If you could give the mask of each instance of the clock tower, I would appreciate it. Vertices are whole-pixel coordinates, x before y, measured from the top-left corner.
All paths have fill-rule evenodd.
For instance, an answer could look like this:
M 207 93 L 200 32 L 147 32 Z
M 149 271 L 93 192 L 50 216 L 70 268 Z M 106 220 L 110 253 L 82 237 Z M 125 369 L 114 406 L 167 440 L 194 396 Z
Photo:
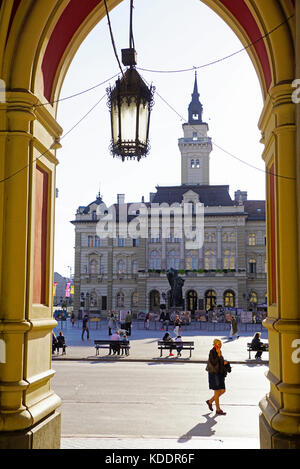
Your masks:
M 202 121 L 203 107 L 199 99 L 199 96 L 197 80 L 197 72 L 195 72 L 195 79 L 191 102 L 188 108 L 188 122 L 183 124 L 184 137 L 179 139 L 178 143 L 181 154 L 181 184 L 192 185 L 209 185 L 209 160 L 212 147 L 211 138 L 207 136 L 208 128 L 208 124 Z

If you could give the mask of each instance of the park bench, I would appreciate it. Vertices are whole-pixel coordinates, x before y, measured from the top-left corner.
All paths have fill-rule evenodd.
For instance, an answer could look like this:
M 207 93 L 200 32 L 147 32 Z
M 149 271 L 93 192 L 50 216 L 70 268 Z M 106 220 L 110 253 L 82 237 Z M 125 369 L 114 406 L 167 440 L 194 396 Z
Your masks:
M 176 342 L 170 342 L 158 341 L 158 348 L 160 351 L 160 357 L 162 357 L 162 351 L 165 350 L 170 350 L 172 347 L 172 350 L 177 351 L 177 346 L 179 349 L 179 346 L 183 350 L 189 350 L 190 352 L 190 359 L 192 355 L 192 350 L 194 350 L 194 342 L 190 341 Z
M 113 349 L 114 347 L 119 345 L 120 347 L 120 352 L 123 356 L 125 351 L 125 355 L 129 355 L 130 343 L 130 341 L 126 340 L 115 341 L 113 340 L 94 340 L 94 342 L 96 350 L 96 356 L 99 355 L 99 349 L 101 348 L 105 348 L 109 349 L 109 355 L 111 355 L 114 350 Z
M 253 348 L 251 343 L 247 343 L 247 350 L 249 353 L 249 359 L 251 359 L 251 351 L 256 352 L 258 351 L 257 348 Z M 264 349 L 259 350 L 263 352 L 269 351 L 269 346 L 266 342 L 266 344 L 264 344 Z

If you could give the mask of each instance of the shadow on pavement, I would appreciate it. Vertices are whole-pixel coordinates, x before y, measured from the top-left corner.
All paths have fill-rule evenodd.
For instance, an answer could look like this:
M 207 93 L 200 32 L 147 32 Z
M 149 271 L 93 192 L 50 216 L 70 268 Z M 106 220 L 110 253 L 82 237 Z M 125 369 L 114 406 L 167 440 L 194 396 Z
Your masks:
M 203 436 L 207 437 L 212 436 L 215 434 L 215 429 L 214 431 L 212 427 L 217 423 L 216 418 L 215 416 L 211 417 L 209 413 L 202 416 L 206 418 L 206 420 L 204 423 L 200 423 L 193 427 L 193 428 L 183 435 L 179 437 L 178 442 L 179 443 L 184 443 L 188 440 L 192 439 L 194 437 L 198 437 Z

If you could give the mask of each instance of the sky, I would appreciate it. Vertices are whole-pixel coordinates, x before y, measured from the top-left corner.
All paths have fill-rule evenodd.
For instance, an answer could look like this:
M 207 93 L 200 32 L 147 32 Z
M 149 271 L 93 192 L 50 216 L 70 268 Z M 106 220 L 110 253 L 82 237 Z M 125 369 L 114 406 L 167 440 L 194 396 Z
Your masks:
M 155 192 L 155 186 L 179 185 L 181 181 L 180 166 L 181 158 L 177 140 L 183 137 L 182 125 L 188 119 L 188 107 L 193 89 L 195 72 L 160 73 L 165 70 L 172 71 L 201 66 L 240 50 L 243 45 L 223 20 L 199 0 L 134 0 L 133 27 L 134 40 L 137 53 L 137 69 L 146 82 L 152 83 L 156 90 L 150 124 L 150 154 L 138 162 L 113 158 L 109 150 L 111 136 L 109 111 L 107 104 L 106 87 L 114 85 L 116 77 L 93 90 L 71 99 L 64 100 L 59 104 L 57 120 L 64 130 L 64 135 L 88 113 L 86 117 L 61 141 L 63 147 L 58 151 L 57 182 L 58 196 L 56 200 L 55 243 L 54 270 L 67 278 L 74 270 L 75 228 L 71 223 L 79 206 L 85 206 L 95 200 L 99 191 L 107 206 L 117 202 L 117 194 L 125 194 L 125 202 L 140 202 L 143 195 L 148 202 L 150 192 Z M 208 134 L 214 142 L 210 160 L 210 185 L 229 185 L 231 197 L 237 189 L 248 191 L 248 199 L 265 199 L 265 184 L 264 163 L 262 159 L 263 146 L 260 142 L 261 135 L 257 125 L 263 106 L 261 89 L 253 64 L 245 50 L 228 59 L 197 70 L 198 88 L 203 109 L 203 119 L 209 126 Z M 103 82 L 121 73 L 113 49 L 106 17 L 91 32 L 81 45 L 70 66 L 62 88 L 60 98 L 64 98 Z M 117 54 L 121 60 L 121 49 L 129 47 L 129 0 L 125 0 L 109 13 Z M 254 169 L 225 153 L 230 153 L 259 169 Z

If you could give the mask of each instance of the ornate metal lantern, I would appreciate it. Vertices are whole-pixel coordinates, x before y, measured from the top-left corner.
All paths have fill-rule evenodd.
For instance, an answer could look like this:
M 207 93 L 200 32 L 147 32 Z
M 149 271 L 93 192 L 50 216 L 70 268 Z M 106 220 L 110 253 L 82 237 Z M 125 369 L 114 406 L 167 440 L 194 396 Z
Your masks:
M 122 61 L 124 65 L 131 65 L 124 74 L 122 78 L 117 80 L 114 88 L 107 88 L 108 100 L 108 105 L 110 109 L 111 117 L 112 140 L 110 149 L 114 157 L 121 157 L 123 162 L 126 158 L 139 160 L 147 155 L 149 151 L 149 131 L 150 115 L 153 104 L 154 87 L 148 87 L 134 67 L 136 63 L 134 49 L 124 49 L 122 52 Z

